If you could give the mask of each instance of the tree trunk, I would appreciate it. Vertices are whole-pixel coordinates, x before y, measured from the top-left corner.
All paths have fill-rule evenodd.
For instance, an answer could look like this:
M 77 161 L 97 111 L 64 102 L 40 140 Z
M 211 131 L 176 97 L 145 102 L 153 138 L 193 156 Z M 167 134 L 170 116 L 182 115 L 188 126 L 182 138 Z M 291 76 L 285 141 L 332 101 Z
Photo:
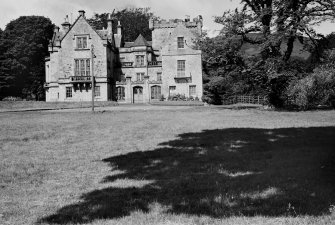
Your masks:
M 287 48 L 284 55 L 283 59 L 286 63 L 289 60 L 292 54 L 292 53 L 294 46 L 294 42 L 296 38 L 296 36 L 290 36 L 288 39 L 287 44 Z

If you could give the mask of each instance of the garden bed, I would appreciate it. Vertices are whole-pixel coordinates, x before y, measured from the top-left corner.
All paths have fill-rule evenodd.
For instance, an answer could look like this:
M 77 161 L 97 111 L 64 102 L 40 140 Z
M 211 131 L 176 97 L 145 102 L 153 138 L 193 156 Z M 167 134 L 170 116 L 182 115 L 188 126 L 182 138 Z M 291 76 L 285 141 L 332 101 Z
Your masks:
M 157 101 L 153 102 L 150 102 L 150 104 L 155 105 L 173 106 L 204 106 L 204 102 L 198 101 Z

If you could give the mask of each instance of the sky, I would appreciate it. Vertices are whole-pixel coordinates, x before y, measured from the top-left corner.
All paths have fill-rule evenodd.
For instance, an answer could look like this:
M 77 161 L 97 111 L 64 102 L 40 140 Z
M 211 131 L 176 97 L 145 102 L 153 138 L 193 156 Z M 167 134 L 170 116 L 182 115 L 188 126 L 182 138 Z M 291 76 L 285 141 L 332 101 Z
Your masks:
M 204 22 L 203 30 L 207 31 L 209 36 L 214 36 L 221 30 L 221 25 L 214 23 L 214 16 L 221 16 L 225 10 L 234 9 L 239 5 L 240 0 L 0 0 L 0 28 L 4 30 L 7 23 L 21 16 L 36 15 L 44 16 L 50 18 L 53 23 L 59 26 L 63 22 L 66 15 L 74 21 L 77 18 L 79 10 L 85 10 L 87 19 L 88 18 L 92 17 L 94 13 L 99 13 L 112 12 L 113 9 L 120 10 L 126 7 L 150 7 L 152 12 L 163 19 L 173 19 L 178 18 L 183 19 L 188 14 L 192 19 L 199 15 L 202 15 Z M 335 31 L 335 23 L 325 23 L 315 29 L 322 34 L 328 34 Z

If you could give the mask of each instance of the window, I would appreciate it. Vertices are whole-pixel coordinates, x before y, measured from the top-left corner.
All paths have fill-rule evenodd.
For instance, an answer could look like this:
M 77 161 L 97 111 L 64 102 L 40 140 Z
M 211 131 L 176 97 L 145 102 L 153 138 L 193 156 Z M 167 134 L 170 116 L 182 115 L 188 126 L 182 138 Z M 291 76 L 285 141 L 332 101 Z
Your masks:
M 72 87 L 66 87 L 66 98 L 72 98 Z
M 157 81 L 162 81 L 162 73 L 161 72 L 157 72 Z
M 85 60 L 81 59 L 80 62 L 80 76 L 85 76 Z
M 137 73 L 136 76 L 136 80 L 139 81 L 143 81 L 144 77 L 144 73 Z
M 90 76 L 90 60 L 88 59 L 86 59 L 86 76 Z
M 174 95 L 176 90 L 176 86 L 169 86 L 169 96 L 170 96 Z
M 196 95 L 196 85 L 190 85 L 189 88 L 189 96 L 193 96 Z
M 125 88 L 123 87 L 117 87 L 116 91 L 117 89 L 117 100 L 125 100 Z
M 184 48 L 184 37 L 178 37 L 177 40 L 178 48 Z
M 151 89 L 151 99 L 160 99 L 161 93 L 161 87 L 159 86 L 152 86 Z
M 178 60 L 177 63 L 177 77 L 185 77 L 185 60 Z
M 77 44 L 76 42 L 77 49 L 87 49 L 87 37 L 78 37 L 76 38 Z
M 137 55 L 136 58 L 136 66 L 144 66 L 144 55 Z
M 101 95 L 100 90 L 100 86 L 95 86 L 94 90 L 95 94 L 95 97 L 100 97 L 100 93 Z
M 90 59 L 75 59 L 75 76 L 90 76 Z
M 120 77 L 120 81 L 122 82 L 126 81 L 126 79 L 125 74 L 121 74 Z

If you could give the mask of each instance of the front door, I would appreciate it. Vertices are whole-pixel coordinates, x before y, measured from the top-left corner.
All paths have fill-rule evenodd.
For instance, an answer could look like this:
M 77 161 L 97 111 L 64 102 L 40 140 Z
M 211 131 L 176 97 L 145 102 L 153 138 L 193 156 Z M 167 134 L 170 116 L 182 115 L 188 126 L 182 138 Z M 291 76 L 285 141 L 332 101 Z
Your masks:
M 133 92 L 133 103 L 143 103 L 143 88 L 141 87 L 134 87 Z

